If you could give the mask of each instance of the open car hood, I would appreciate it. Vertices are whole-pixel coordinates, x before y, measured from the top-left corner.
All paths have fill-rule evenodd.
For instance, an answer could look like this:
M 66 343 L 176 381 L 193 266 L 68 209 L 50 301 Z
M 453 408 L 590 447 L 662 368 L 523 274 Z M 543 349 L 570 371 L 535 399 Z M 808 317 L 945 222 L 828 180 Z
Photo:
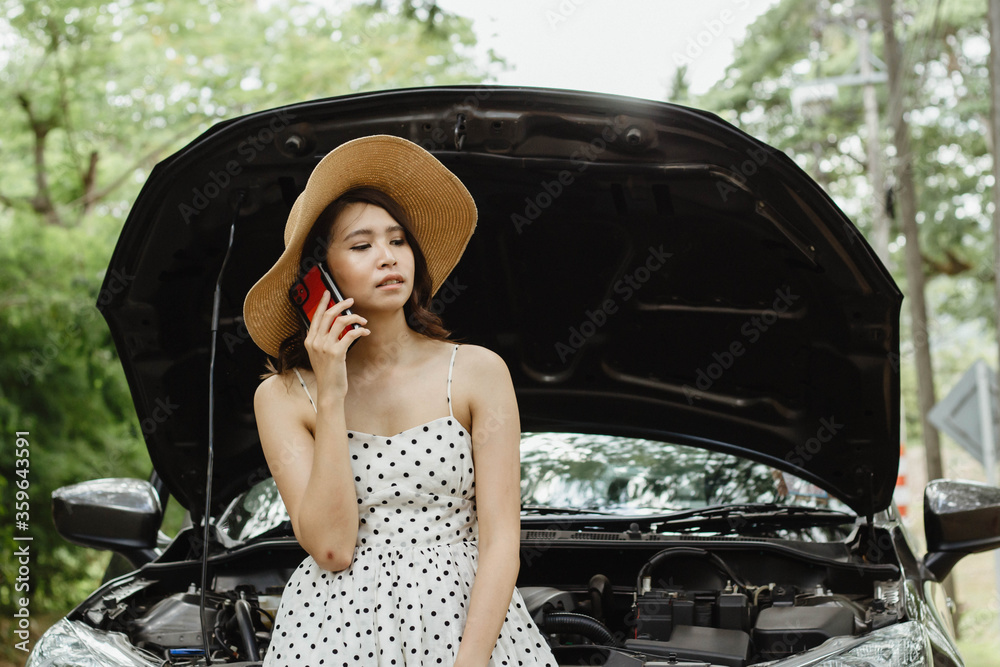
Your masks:
M 479 226 L 461 262 L 433 303 L 457 339 L 492 348 L 506 359 L 514 378 L 524 429 L 612 433 L 691 443 L 752 458 L 812 481 L 867 515 L 890 505 L 899 455 L 898 316 L 902 295 L 863 237 L 825 193 L 791 159 L 708 113 L 653 101 L 559 90 L 494 87 L 443 87 L 362 94 L 298 104 L 222 122 L 154 168 L 127 220 L 109 266 L 99 301 L 120 355 L 153 464 L 173 495 L 198 518 L 203 509 L 209 428 L 209 380 L 213 295 L 234 223 L 233 247 L 222 277 L 215 373 L 213 509 L 269 475 L 259 443 L 251 401 L 266 359 L 248 336 L 241 314 L 245 293 L 280 255 L 286 215 L 319 158 L 343 142 L 378 132 L 406 137 L 428 148 L 466 184 L 480 208 Z

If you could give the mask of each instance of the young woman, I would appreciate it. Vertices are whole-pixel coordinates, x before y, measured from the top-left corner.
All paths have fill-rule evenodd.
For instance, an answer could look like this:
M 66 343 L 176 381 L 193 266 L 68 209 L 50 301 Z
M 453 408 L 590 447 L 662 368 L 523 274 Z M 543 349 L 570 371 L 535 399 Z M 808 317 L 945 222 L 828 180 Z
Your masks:
M 247 295 L 244 319 L 255 342 L 276 361 L 254 397 L 262 448 L 300 543 L 308 553 L 285 587 L 264 665 L 555 665 L 552 655 L 514 587 L 519 565 L 519 418 L 511 379 L 502 359 L 485 348 L 450 343 L 439 319 L 429 309 L 432 297 L 459 260 L 476 226 L 475 202 L 458 179 L 431 155 L 412 142 L 391 136 L 371 136 L 344 143 L 321 160 L 292 209 L 285 230 L 286 251 Z M 328 292 L 307 328 L 287 295 L 292 284 L 314 263 L 324 263 L 346 300 L 331 306 Z

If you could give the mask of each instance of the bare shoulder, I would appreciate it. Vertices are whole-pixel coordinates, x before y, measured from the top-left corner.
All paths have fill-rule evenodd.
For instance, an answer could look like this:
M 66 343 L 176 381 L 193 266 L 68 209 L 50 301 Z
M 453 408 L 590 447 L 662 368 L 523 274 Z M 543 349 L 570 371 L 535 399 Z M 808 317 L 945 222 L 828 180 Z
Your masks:
M 502 357 L 490 349 L 474 345 L 462 345 L 458 351 L 455 363 L 453 384 L 459 395 L 459 406 L 463 401 L 471 410 L 496 405 L 498 401 L 513 400 L 514 391 L 510 372 Z
M 466 376 L 471 376 L 480 380 L 503 379 L 510 383 L 510 375 L 508 367 L 502 357 L 490 349 L 476 345 L 467 344 L 460 346 L 456 359 L 456 374 L 460 372 Z
M 259 409 L 262 405 L 275 400 L 279 400 L 288 394 L 286 378 L 281 375 L 275 374 L 267 377 L 256 387 L 254 398 L 255 408 Z
M 260 383 L 255 391 L 254 400 L 254 408 L 258 418 L 263 414 L 274 412 L 284 412 L 297 405 L 296 398 L 292 390 L 299 382 L 294 378 L 292 373 L 285 373 L 280 375 L 272 375 L 266 378 Z
M 492 350 L 474 345 L 463 345 L 458 352 L 455 367 L 455 382 L 459 397 L 456 403 L 456 408 L 464 411 L 455 415 L 467 415 L 467 422 L 475 443 L 473 447 L 474 456 L 481 457 L 490 451 L 517 451 L 520 437 L 519 413 L 516 396 L 510 372 L 503 358 Z

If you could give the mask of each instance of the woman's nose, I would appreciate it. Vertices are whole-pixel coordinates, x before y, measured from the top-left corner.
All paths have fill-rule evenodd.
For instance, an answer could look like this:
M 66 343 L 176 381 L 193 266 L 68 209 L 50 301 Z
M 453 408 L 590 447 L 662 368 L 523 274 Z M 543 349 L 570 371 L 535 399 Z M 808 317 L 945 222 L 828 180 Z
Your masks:
M 380 266 L 391 266 L 396 264 L 396 259 L 393 247 L 389 244 L 385 244 L 381 246 L 381 251 Z

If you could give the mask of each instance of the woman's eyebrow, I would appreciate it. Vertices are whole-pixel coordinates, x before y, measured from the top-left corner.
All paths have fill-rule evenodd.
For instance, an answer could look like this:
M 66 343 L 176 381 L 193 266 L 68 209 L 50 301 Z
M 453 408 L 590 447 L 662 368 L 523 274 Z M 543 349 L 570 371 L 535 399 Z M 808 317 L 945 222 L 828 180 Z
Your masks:
M 346 241 L 356 236 L 365 236 L 374 234 L 373 230 L 369 228 L 360 228 L 352 231 L 345 235 L 342 240 Z M 384 230 L 386 234 L 389 234 L 406 231 L 402 225 L 398 224 L 388 227 Z

